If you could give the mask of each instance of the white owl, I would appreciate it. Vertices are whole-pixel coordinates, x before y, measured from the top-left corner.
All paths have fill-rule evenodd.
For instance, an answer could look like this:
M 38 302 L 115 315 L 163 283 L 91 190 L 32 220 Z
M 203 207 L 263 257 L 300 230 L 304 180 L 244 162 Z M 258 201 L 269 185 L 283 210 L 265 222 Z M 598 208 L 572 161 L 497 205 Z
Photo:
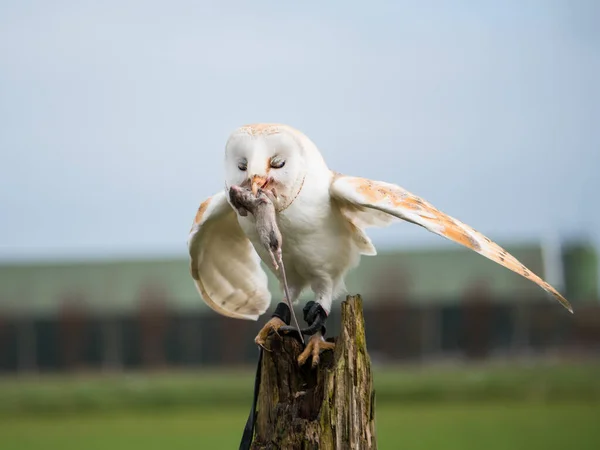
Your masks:
M 332 306 L 332 301 L 344 290 L 344 276 L 359 263 L 360 255 L 375 255 L 376 251 L 364 228 L 371 226 L 384 226 L 395 220 L 408 221 L 469 248 L 534 282 L 550 293 L 572 313 L 571 305 L 561 294 L 495 243 L 469 226 L 443 213 L 424 200 L 394 184 L 339 174 L 330 170 L 315 144 L 301 132 L 287 125 L 275 124 L 253 124 L 236 129 L 228 139 L 225 150 L 225 188 L 202 203 L 197 211 L 188 240 L 192 276 L 202 299 L 216 312 L 234 318 L 256 320 L 268 309 L 272 298 L 267 286 L 267 276 L 260 264 L 261 259 L 281 281 L 280 273 L 274 269 L 270 255 L 259 241 L 252 215 L 240 216 L 229 202 L 228 190 L 231 185 L 248 186 L 256 193 L 259 188 L 271 192 L 283 241 L 282 255 L 291 299 L 294 303 L 305 288 L 310 287 L 316 297 L 306 316 L 311 326 L 302 332 L 312 335 L 298 361 L 302 364 L 312 355 L 314 365 L 318 360 L 320 351 L 334 346 L 324 340 L 321 331 Z M 256 342 L 262 345 L 268 333 L 285 325 L 279 317 L 272 317 L 256 337 Z

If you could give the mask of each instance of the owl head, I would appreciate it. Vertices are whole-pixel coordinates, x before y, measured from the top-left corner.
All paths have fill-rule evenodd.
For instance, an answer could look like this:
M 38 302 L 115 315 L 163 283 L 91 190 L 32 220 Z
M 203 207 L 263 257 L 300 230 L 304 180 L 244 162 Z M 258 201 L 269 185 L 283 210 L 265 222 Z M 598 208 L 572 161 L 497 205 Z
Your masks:
M 307 176 L 316 172 L 321 172 L 326 166 L 324 161 L 315 145 L 302 133 L 286 125 L 274 124 L 255 124 L 240 127 L 231 134 L 227 142 L 225 150 L 225 186 L 228 191 L 230 186 L 236 185 L 251 188 L 255 195 L 261 189 L 269 192 L 277 210 L 285 209 L 298 195 L 302 189 Z

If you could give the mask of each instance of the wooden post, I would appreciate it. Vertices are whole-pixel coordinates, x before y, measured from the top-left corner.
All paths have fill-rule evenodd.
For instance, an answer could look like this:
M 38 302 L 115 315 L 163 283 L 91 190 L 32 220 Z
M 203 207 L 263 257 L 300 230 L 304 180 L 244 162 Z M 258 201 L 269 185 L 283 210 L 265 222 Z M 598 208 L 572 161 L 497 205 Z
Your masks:
M 349 296 L 341 305 L 341 333 L 335 340 L 336 350 L 322 352 L 318 367 L 311 369 L 311 359 L 302 367 L 298 367 L 297 358 L 302 350 L 301 344 L 293 337 L 282 337 L 272 333 L 265 346 L 273 351 L 264 353 L 263 357 L 255 435 L 252 450 L 313 450 L 366 450 L 376 449 L 374 395 L 371 366 L 366 346 L 362 300 L 360 296 Z

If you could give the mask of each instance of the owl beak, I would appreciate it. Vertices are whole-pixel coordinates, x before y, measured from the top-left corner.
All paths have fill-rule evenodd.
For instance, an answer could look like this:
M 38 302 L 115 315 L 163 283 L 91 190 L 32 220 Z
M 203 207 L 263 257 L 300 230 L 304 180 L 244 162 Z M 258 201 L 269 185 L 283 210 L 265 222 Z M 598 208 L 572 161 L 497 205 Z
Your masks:
M 268 179 L 264 177 L 256 175 L 252 177 L 251 184 L 251 190 L 254 196 L 256 196 L 259 189 L 263 189 L 268 183 Z

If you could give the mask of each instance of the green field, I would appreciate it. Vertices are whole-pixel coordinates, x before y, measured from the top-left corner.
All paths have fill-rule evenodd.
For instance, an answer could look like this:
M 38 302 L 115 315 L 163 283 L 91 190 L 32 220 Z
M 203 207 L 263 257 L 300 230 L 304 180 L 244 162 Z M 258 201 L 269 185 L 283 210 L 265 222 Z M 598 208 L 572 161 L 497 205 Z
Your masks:
M 502 367 L 464 367 L 457 369 L 430 368 L 377 370 L 374 375 L 377 393 L 376 426 L 380 449 L 546 449 L 599 449 L 600 442 L 600 365 L 573 365 L 569 366 Z M 237 449 L 250 404 L 252 373 L 243 371 L 143 375 L 52 377 L 0 380 L 0 433 L 2 450 L 25 449 L 169 449 Z
M 403 406 L 386 405 L 378 409 L 376 421 L 380 449 L 481 449 L 494 450 L 517 449 L 582 449 L 597 450 L 600 446 L 600 409 L 587 405 L 566 403 L 546 405 L 540 404 L 504 404 L 499 401 L 483 404 L 435 404 Z M 247 409 L 230 408 L 199 412 L 189 411 L 129 413 L 118 412 L 111 414 L 95 413 L 81 416 L 21 418 L 3 419 L 0 423 L 1 449 L 6 450 L 35 449 L 129 449 L 133 450 L 168 449 L 237 449 L 247 414 Z

